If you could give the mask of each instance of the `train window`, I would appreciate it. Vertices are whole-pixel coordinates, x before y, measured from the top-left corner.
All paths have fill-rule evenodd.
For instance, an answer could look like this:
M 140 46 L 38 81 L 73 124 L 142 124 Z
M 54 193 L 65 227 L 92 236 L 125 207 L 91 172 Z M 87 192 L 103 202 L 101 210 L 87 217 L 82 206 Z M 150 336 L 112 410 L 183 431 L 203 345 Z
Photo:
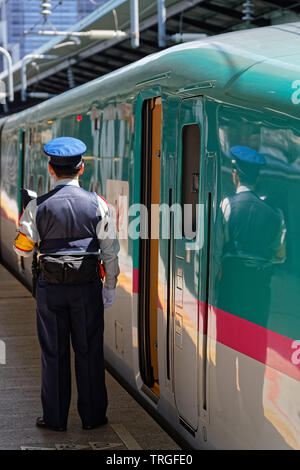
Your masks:
M 28 186 L 30 190 L 34 190 L 34 176 L 35 175 L 31 174 L 30 173 L 29 178 Z
M 39 175 L 38 178 L 38 185 L 37 192 L 38 196 L 42 195 L 44 192 L 44 177 L 41 175 Z
M 186 238 L 195 238 L 197 212 L 196 211 L 198 202 L 199 184 L 200 151 L 200 127 L 196 124 L 183 126 L 182 133 L 182 199 L 181 197 L 182 207 L 183 233 Z

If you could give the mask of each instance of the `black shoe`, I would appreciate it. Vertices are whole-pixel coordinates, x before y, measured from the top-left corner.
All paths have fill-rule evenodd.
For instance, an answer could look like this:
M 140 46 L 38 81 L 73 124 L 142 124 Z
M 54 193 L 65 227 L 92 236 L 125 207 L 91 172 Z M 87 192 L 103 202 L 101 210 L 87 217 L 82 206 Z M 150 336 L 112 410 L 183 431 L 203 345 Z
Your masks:
M 108 422 L 108 420 L 106 416 L 101 422 L 95 425 L 87 425 L 83 424 L 82 427 L 85 430 L 91 430 L 107 424 Z
M 65 431 L 66 431 L 66 427 L 57 427 L 49 425 L 47 425 L 42 417 L 38 417 L 36 421 L 36 426 L 41 428 L 48 429 L 55 431 L 60 431 L 58 432 Z

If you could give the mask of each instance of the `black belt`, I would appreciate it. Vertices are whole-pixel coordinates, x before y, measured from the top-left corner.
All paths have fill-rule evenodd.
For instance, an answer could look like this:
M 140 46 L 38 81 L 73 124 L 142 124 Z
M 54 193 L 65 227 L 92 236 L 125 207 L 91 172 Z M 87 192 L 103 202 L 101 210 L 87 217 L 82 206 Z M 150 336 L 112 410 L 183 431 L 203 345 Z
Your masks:
M 84 254 L 72 255 L 40 255 L 39 260 L 39 267 L 41 274 L 41 279 L 51 284 L 71 284 L 75 285 L 93 282 L 100 279 L 99 264 L 97 256 Z

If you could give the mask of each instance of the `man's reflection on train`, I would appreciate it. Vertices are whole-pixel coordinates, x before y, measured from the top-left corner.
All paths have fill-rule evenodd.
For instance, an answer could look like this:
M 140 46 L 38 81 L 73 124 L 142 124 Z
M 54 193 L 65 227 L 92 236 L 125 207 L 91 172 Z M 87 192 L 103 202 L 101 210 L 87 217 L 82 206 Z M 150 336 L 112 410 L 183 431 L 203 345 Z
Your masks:
M 221 207 L 223 222 L 223 237 L 220 269 L 218 274 L 219 288 L 219 296 L 218 303 L 223 310 L 241 316 L 246 315 L 251 317 L 252 321 L 266 327 L 270 305 L 270 282 L 274 264 L 285 260 L 285 225 L 282 213 L 268 204 L 268 200 L 258 196 L 255 191 L 255 187 L 261 168 L 265 166 L 266 162 L 264 157 L 252 148 L 244 146 L 235 146 L 231 148 L 232 167 L 233 165 L 232 177 L 235 188 L 235 194 L 222 200 Z
M 231 314 L 267 328 L 271 297 L 271 279 L 275 263 L 281 263 L 285 261 L 285 222 L 281 211 L 271 206 L 266 198 L 260 197 L 254 189 L 260 173 L 266 164 L 265 158 L 252 148 L 245 146 L 235 146 L 231 148 L 232 172 L 232 178 L 235 188 L 235 194 L 223 199 L 220 206 L 219 216 L 223 221 L 218 225 L 215 258 L 217 260 L 215 285 L 217 294 L 217 306 L 222 310 Z M 224 400 L 228 393 L 234 403 L 233 393 L 238 393 L 237 398 L 243 401 L 243 407 L 253 424 L 261 423 L 264 415 L 263 406 L 264 365 L 257 366 L 253 375 L 251 371 L 251 359 L 232 351 L 231 356 L 227 356 L 226 361 L 221 347 L 216 356 L 216 363 L 219 370 L 224 368 L 224 372 L 218 373 L 218 390 L 223 391 L 219 394 L 223 414 L 230 413 Z M 265 333 L 264 345 L 267 345 L 267 329 Z M 235 337 L 239 334 L 238 330 L 230 333 Z M 254 343 L 253 347 L 259 347 L 263 346 Z M 265 363 L 266 353 L 265 347 L 264 356 L 263 362 Z M 231 411 L 234 415 L 234 405 Z

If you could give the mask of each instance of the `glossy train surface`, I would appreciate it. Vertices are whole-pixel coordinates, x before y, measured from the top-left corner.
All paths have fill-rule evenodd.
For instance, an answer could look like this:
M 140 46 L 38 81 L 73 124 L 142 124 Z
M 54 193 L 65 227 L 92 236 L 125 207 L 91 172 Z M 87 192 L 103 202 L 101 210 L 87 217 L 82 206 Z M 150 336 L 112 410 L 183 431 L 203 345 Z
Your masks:
M 23 186 L 42 194 L 50 189 L 52 184 L 47 172 L 48 159 L 42 152 L 43 145 L 52 138 L 65 135 L 77 137 L 86 142 L 85 170 L 81 182 L 84 188 L 102 194 L 115 210 L 121 248 L 119 257 L 121 272 L 117 289 L 117 303 L 105 312 L 105 357 L 111 367 L 194 448 L 300 449 L 300 340 L 300 190 L 300 51 L 299 23 L 231 33 L 173 47 L 148 57 L 25 111 L 0 121 L 1 129 L 1 260 L 27 282 L 31 282 L 31 260 L 16 256 L 12 248 L 20 211 L 19 187 Z M 266 203 L 281 221 L 281 229 L 269 245 L 269 256 L 261 252 L 262 242 L 271 231 L 272 217 L 256 217 L 248 228 L 244 217 L 237 220 L 237 225 L 251 247 L 248 266 L 243 266 L 239 258 L 231 257 L 226 237 L 226 201 L 231 201 L 235 194 L 229 149 L 237 145 L 252 147 L 263 155 L 266 163 L 261 170 L 254 189 L 257 198 Z M 176 219 L 168 207 L 189 202 L 193 207 L 191 226 L 195 225 L 196 204 L 200 209 L 196 236 L 186 232 L 184 239 L 176 238 Z M 149 222 L 154 238 L 127 238 L 126 223 L 137 223 L 131 206 L 141 202 L 151 209 Z M 163 236 L 163 223 L 170 222 L 170 237 Z M 155 213 L 154 204 L 164 204 L 164 211 Z

